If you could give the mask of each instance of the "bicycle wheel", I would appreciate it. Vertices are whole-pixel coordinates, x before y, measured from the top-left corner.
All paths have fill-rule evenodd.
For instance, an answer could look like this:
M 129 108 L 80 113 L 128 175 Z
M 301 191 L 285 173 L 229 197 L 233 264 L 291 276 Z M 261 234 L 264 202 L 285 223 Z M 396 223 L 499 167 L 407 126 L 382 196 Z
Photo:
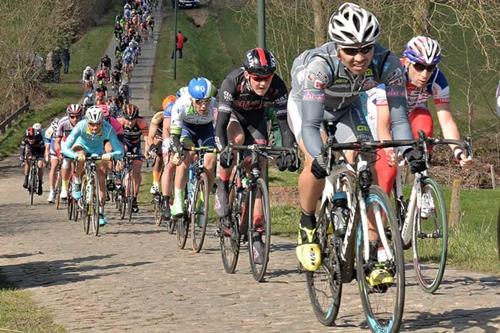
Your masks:
M 176 222 L 174 218 L 170 217 L 166 219 L 167 225 L 167 230 L 169 234 L 173 234 L 176 228 Z M 166 201 L 162 201 L 162 215 L 169 208 L 168 206 L 170 205 L 169 201 L 165 200 Z
M 37 191 L 36 185 L 38 180 L 37 173 L 37 166 L 36 164 L 32 164 L 29 175 L 30 175 L 29 178 L 28 186 L 30 197 L 30 204 L 32 207 L 34 200 L 34 196 L 36 189 Z
M 181 216 L 176 219 L 177 229 L 177 243 L 180 249 L 184 249 L 187 240 L 189 228 L 189 218 L 185 215 Z
M 161 197 L 157 194 L 156 193 L 153 197 L 153 201 L 154 215 L 155 224 L 158 226 L 160 226 L 163 218 L 162 209 L 162 202 Z
M 251 210 L 248 217 L 249 228 L 248 229 L 248 246 L 250 263 L 252 274 L 255 280 L 259 282 L 263 281 L 269 259 L 271 239 L 271 219 L 268 189 L 264 179 L 258 177 L 254 188 L 252 189 L 250 206 Z M 258 197 L 261 199 L 262 219 L 263 219 L 261 225 L 256 226 L 253 218 L 255 215 L 255 204 Z M 261 251 L 256 250 L 256 246 L 261 247 Z
M 98 236 L 99 230 L 99 208 L 100 204 L 99 191 L 99 186 L 98 177 L 97 173 L 93 175 L 94 179 L 94 185 L 92 193 L 92 230 L 95 236 Z
M 74 209 L 75 209 L 74 204 L 72 198 L 71 199 L 68 195 L 67 202 L 67 211 L 68 219 L 69 221 L 73 220 L 73 215 L 75 214 Z
M 129 187 L 128 188 L 129 194 L 127 198 L 127 208 L 128 222 L 131 223 L 133 210 L 132 204 L 133 202 L 133 197 L 131 193 L 133 192 L 134 186 L 134 182 L 132 178 L 131 180 L 131 175 L 129 172 L 129 179 L 128 183 Z
M 82 178 L 81 186 L 82 198 L 81 197 L 82 204 L 82 208 L 81 217 L 85 234 L 89 234 L 90 230 L 91 216 L 91 208 L 89 204 L 91 198 L 87 198 L 87 177 L 84 175 Z
M 322 205 L 317 218 L 317 233 L 322 252 L 322 263 L 317 271 L 306 271 L 306 280 L 307 288 L 310 300 L 314 313 L 319 321 L 326 326 L 333 326 L 339 311 L 342 291 L 342 283 L 340 273 L 340 261 L 335 247 L 333 241 L 333 235 L 327 231 L 333 226 L 333 207 L 330 201 L 326 200 Z
M 362 222 L 358 226 L 356 248 L 356 264 L 358 285 L 364 310 L 369 328 L 374 332 L 398 332 L 400 328 L 404 306 L 404 259 L 401 239 L 397 222 L 395 215 L 389 203 L 388 197 L 380 187 L 372 185 L 369 189 L 369 193 L 365 199 L 367 216 L 372 218 L 383 228 L 382 232 L 377 228 L 382 244 L 385 240 L 387 247 L 383 246 L 387 259 L 375 259 L 371 254 L 369 259 L 365 261 L 364 252 L 365 248 Z M 383 281 L 374 286 L 368 283 L 368 274 L 375 269 L 381 269 L 390 273 L 393 281 Z
M 207 176 L 203 171 L 199 177 L 193 198 L 194 207 L 191 207 L 191 230 L 192 248 L 195 253 L 198 253 L 202 248 L 204 242 L 208 220 L 209 200 L 209 189 Z
M 221 253 L 223 265 L 226 272 L 230 274 L 234 273 L 238 262 L 240 247 L 240 241 L 242 233 L 240 233 L 239 227 L 241 222 L 247 217 L 242 215 L 248 215 L 243 211 L 248 211 L 243 207 L 248 207 L 248 198 L 244 192 L 237 191 L 236 184 L 232 185 L 228 196 L 229 210 L 230 214 L 228 216 L 219 220 L 219 232 Z
M 431 178 L 424 178 L 421 183 L 422 185 L 422 201 L 426 201 L 427 207 L 418 209 L 414 215 L 414 219 L 412 239 L 413 247 L 413 262 L 418 284 L 425 292 L 432 293 L 438 289 L 443 277 L 446 265 L 448 244 L 448 225 L 446 209 L 446 205 L 438 184 Z
M 55 196 L 56 210 L 59 210 L 60 206 L 61 198 L 60 196 L 62 183 L 62 178 L 60 170 L 57 173 L 56 184 L 54 189 L 55 191 Z

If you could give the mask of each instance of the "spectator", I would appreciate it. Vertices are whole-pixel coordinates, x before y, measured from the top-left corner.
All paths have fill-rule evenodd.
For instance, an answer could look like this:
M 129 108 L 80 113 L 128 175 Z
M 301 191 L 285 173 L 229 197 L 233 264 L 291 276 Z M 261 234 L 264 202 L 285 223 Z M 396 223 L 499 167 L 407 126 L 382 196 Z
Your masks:
M 68 47 L 64 47 L 62 57 L 64 68 L 64 72 L 66 75 L 69 71 L 70 53 L 70 51 Z
M 172 56 L 171 57 L 173 60 L 174 56 L 174 52 L 175 52 L 179 51 L 179 55 L 178 58 L 181 59 L 183 54 L 182 52 L 184 43 L 187 42 L 187 37 L 184 36 L 180 30 L 179 30 L 177 34 L 176 35 L 176 50 L 172 52 Z
M 51 81 L 58 83 L 60 82 L 60 70 L 62 66 L 62 53 L 60 48 L 56 47 L 54 50 L 53 55 L 53 70 L 54 68 L 53 75 L 53 80 Z
M 52 81 L 54 73 L 54 66 L 53 51 L 50 51 L 47 55 L 45 66 L 47 81 Z

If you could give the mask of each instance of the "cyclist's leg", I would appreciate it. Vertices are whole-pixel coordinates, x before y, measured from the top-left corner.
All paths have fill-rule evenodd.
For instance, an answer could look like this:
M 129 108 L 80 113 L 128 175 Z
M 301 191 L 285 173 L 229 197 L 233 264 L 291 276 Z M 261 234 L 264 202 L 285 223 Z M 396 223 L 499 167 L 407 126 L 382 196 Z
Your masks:
M 223 217 L 227 215 L 228 211 L 228 204 L 227 199 L 229 188 L 229 183 L 230 179 L 234 166 L 235 157 L 235 153 L 233 153 L 233 164 L 229 168 L 225 169 L 220 167 L 218 176 L 220 180 L 220 183 L 217 189 L 215 201 L 214 208 L 218 217 Z M 243 129 L 241 125 L 235 117 L 232 115 L 227 129 L 228 133 L 228 141 L 235 145 L 240 145 L 244 144 L 245 140 L 245 134 Z
M 51 154 L 50 157 L 50 168 L 48 181 L 49 183 L 49 195 L 47 200 L 50 202 L 54 202 L 54 193 L 57 179 L 57 169 L 59 162 L 59 158 L 58 160 L 57 156 Z
M 296 249 L 297 256 L 302 265 L 308 270 L 314 271 L 319 268 L 321 264 L 321 260 L 311 260 L 311 258 L 320 258 L 320 251 L 316 236 L 316 221 L 315 212 L 317 203 L 321 195 L 325 183 L 325 179 L 318 179 L 312 174 L 311 170 L 313 158 L 307 151 L 304 146 L 301 133 L 302 117 L 300 106 L 302 102 L 294 101 L 291 97 L 288 100 L 288 123 L 295 137 L 299 147 L 305 156 L 304 167 L 299 177 L 298 183 L 299 199 L 300 206 L 302 211 L 299 225 L 298 236 L 298 245 Z
M 183 214 L 184 210 L 184 189 L 187 181 L 188 169 L 192 161 L 194 154 L 193 152 L 185 152 L 184 157 L 180 164 L 176 166 L 175 172 L 174 187 L 174 201 L 171 211 L 173 216 L 179 216 Z M 187 142 L 185 141 L 181 139 L 181 141 Z
M 138 212 L 137 202 L 137 198 L 139 193 L 139 189 L 142 181 L 142 177 L 141 173 L 142 167 L 143 162 L 139 157 L 132 162 L 132 167 L 133 187 L 132 191 L 133 195 L 133 208 L 135 212 Z
M 214 182 L 215 175 L 216 159 L 216 155 L 211 153 L 207 153 L 204 157 L 204 168 L 207 175 L 208 183 L 208 188 L 211 189 Z M 208 124 L 205 131 L 197 138 L 196 142 L 201 142 L 201 146 L 212 147 L 216 147 L 215 138 L 215 133 L 214 128 L 212 124 Z
M 73 166 L 67 158 L 63 158 L 61 162 L 62 163 L 61 170 L 62 183 L 61 184 L 61 198 L 67 198 L 67 194 L 68 186 Z

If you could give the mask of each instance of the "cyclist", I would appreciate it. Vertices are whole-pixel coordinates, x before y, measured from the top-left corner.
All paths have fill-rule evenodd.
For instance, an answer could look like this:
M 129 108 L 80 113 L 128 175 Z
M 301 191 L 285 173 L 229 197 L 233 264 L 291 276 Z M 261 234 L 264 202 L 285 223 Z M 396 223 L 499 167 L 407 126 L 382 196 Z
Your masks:
M 62 180 L 61 187 L 61 193 L 60 195 L 61 199 L 67 199 L 68 195 L 68 186 L 71 173 L 71 165 L 70 161 L 61 154 L 62 150 L 61 145 L 64 144 L 71 131 L 82 118 L 83 111 L 82 107 L 78 104 L 69 104 L 66 110 L 67 115 L 60 120 L 57 127 L 56 133 L 55 144 L 55 149 L 58 159 L 62 158 L 61 173 Z
M 175 173 L 174 188 L 174 202 L 171 208 L 171 214 L 178 217 L 184 213 L 184 189 L 187 179 L 187 171 L 190 165 L 194 160 L 195 152 L 184 152 L 182 147 L 197 147 L 204 146 L 215 147 L 214 128 L 215 100 L 216 88 L 209 80 L 203 77 L 196 77 L 191 80 L 188 85 L 188 93 L 177 100 L 173 106 L 171 112 L 171 117 L 170 132 L 174 150 L 173 164 L 177 165 Z M 207 153 L 204 158 L 204 166 L 208 180 L 208 187 L 211 188 L 214 178 L 214 174 L 216 162 L 216 155 L 212 153 Z
M 227 142 L 239 145 L 257 144 L 262 145 L 268 145 L 268 132 L 266 119 L 266 110 L 275 108 L 284 146 L 292 147 L 294 143 L 294 138 L 287 123 L 287 89 L 281 78 L 275 73 L 276 67 L 276 60 L 269 50 L 261 48 L 254 48 L 247 52 L 244 61 L 243 66 L 230 72 L 222 83 L 218 97 L 219 104 L 216 125 L 216 142 L 221 152 L 219 158 L 221 168 L 219 174 L 220 182 L 217 187 L 215 202 L 215 210 L 220 219 L 228 215 L 227 192 L 234 159 Z M 279 159 L 281 169 L 298 170 L 298 158 L 294 153 Z M 263 215 L 259 198 L 256 202 L 254 221 L 257 230 L 262 223 Z M 256 235 L 254 240 L 257 262 L 262 249 L 261 235 Z M 261 169 L 265 175 L 265 159 L 260 159 Z
M 37 194 L 40 195 L 43 193 L 42 185 L 43 179 L 43 172 L 45 165 L 44 161 L 45 151 L 45 142 L 43 132 L 41 128 L 40 124 L 34 124 L 33 126 L 28 128 L 25 132 L 20 148 L 19 158 L 22 163 L 24 163 L 24 177 L 23 187 L 28 189 L 28 182 L 31 165 L 31 163 L 26 163 L 26 158 L 32 158 L 37 160 L 37 164 L 39 175 L 39 180 L 37 190 Z
M 148 126 L 145 120 L 139 116 L 139 109 L 135 104 L 126 103 L 124 108 L 122 117 L 118 118 L 118 120 L 123 127 L 123 140 L 125 151 L 135 155 L 141 155 L 141 136 L 147 137 L 148 133 Z M 134 213 L 140 212 L 137 203 L 137 197 L 139 192 L 139 188 L 142 180 L 141 172 L 142 166 L 142 156 L 138 156 L 133 158 L 132 167 L 132 174 L 134 185 L 134 189 L 127 189 L 128 191 L 132 190 L 133 201 L 132 205 L 132 209 Z M 146 152 L 148 147 L 146 141 Z
M 163 108 L 162 111 L 157 112 L 152 118 L 149 127 L 149 131 L 147 139 L 149 142 L 149 148 L 148 155 L 153 158 L 157 159 L 153 167 L 152 173 L 153 175 L 153 180 L 152 185 L 150 191 L 151 195 L 159 192 L 159 185 L 163 163 L 163 156 L 161 153 L 163 132 L 164 110 L 168 105 L 175 101 L 175 96 L 171 95 L 165 98 L 162 104 Z
M 106 53 L 101 59 L 100 66 L 101 69 L 109 72 L 112 66 L 112 62 L 110 58 Z
M 119 87 L 121 83 L 122 74 L 120 70 L 119 71 L 116 67 L 112 69 L 111 76 L 111 80 L 112 84 L 113 94 L 117 94 L 118 92 Z
M 404 66 L 407 80 L 406 89 L 408 104 L 409 118 L 414 138 L 418 138 L 419 131 L 423 130 L 426 136 L 433 136 L 433 120 L 427 104 L 431 97 L 434 103 L 438 119 L 444 138 L 459 140 L 461 135 L 450 111 L 449 87 L 445 74 L 437 67 L 441 60 L 441 47 L 437 41 L 425 36 L 418 36 L 411 39 L 407 44 L 401 62 Z M 379 185 L 389 194 L 391 190 L 396 176 L 396 168 L 383 150 L 380 154 L 381 158 L 376 163 L 377 174 Z M 462 167 L 472 162 L 472 158 L 466 155 L 462 149 L 455 145 L 451 145 L 454 156 Z M 390 122 L 388 111 L 384 108 L 372 108 L 368 112 L 376 112 L 379 122 Z M 379 99 L 384 105 L 385 96 L 379 92 L 376 96 L 377 100 L 376 105 L 380 105 Z M 375 105 L 371 103 L 367 105 Z
M 49 127 L 45 130 L 45 143 L 46 141 L 45 149 L 45 160 L 47 163 L 50 159 L 49 184 L 49 194 L 47 200 L 50 203 L 54 203 L 54 188 L 55 186 L 57 173 L 56 172 L 59 162 L 55 148 L 55 141 L 59 118 L 54 118 L 51 123 Z
M 96 106 L 92 106 L 86 111 L 85 120 L 80 121 L 72 130 L 66 141 L 62 146 L 62 151 L 63 155 L 69 158 L 77 160 L 73 187 L 72 196 L 77 200 L 81 198 L 81 177 L 84 171 L 84 162 L 87 155 L 95 154 L 102 155 L 102 160 L 107 161 L 113 159 L 120 159 L 123 154 L 122 146 L 117 137 L 115 132 L 109 123 L 103 121 L 103 115 L 101 109 Z M 108 223 L 104 214 L 104 207 L 106 199 L 106 185 L 107 163 L 98 163 L 97 171 L 99 182 L 99 196 L 100 200 L 99 211 L 99 224 L 104 225 Z M 112 147 L 112 152 L 108 153 L 104 153 L 104 142 L 108 140 Z
M 183 87 L 177 91 L 175 98 L 169 103 L 167 99 L 164 99 L 163 123 L 162 138 L 162 152 L 164 164 L 164 170 L 161 178 L 162 188 L 162 193 L 164 202 L 171 203 L 173 189 L 173 185 L 172 181 L 176 167 L 172 161 L 171 154 L 172 152 L 170 136 L 171 115 L 171 111 L 175 103 L 176 99 L 180 98 L 183 94 L 187 93 L 187 87 Z M 164 213 L 165 218 L 170 218 L 170 205 L 166 205 L 166 210 Z
M 82 76 L 82 82 L 84 83 L 84 87 L 85 91 L 92 91 L 93 89 L 93 82 L 95 78 L 95 73 L 93 69 L 89 66 L 87 66 L 84 70 Z
M 359 92 L 370 89 L 380 83 L 385 83 L 393 127 L 393 131 L 395 139 L 411 139 L 411 131 L 407 116 L 404 73 L 397 57 L 377 43 L 380 32 L 379 22 L 372 13 L 354 4 L 344 3 L 330 16 L 328 31 L 331 41 L 317 48 L 305 51 L 295 59 L 292 68 L 292 89 L 288 101 L 289 123 L 305 156 L 305 166 L 299 178 L 299 198 L 302 211 L 299 228 L 298 245 L 296 251 L 298 259 L 306 270 L 314 271 L 321 265 L 321 255 L 316 236 L 316 219 L 314 213 L 325 183 L 324 179 L 327 175 L 326 159 L 322 152 L 321 128 L 323 120 L 332 120 L 336 125 L 335 137 L 338 142 L 371 141 L 372 136 L 360 106 Z M 412 172 L 426 167 L 419 151 L 405 147 L 404 156 L 411 162 Z M 392 277 L 388 271 L 374 270 L 370 280 L 376 283 L 390 283 Z M 374 227 L 370 226 L 369 239 L 375 242 L 378 236 Z

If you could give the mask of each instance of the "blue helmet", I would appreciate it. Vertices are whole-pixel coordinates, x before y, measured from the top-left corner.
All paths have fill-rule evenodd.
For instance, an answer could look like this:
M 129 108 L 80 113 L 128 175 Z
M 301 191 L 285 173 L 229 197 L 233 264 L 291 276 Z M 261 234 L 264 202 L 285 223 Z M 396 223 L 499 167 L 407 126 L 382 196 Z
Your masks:
M 188 91 L 191 97 L 195 99 L 204 99 L 215 96 L 216 89 L 211 82 L 207 79 L 203 77 L 198 77 L 191 80 L 188 85 Z

